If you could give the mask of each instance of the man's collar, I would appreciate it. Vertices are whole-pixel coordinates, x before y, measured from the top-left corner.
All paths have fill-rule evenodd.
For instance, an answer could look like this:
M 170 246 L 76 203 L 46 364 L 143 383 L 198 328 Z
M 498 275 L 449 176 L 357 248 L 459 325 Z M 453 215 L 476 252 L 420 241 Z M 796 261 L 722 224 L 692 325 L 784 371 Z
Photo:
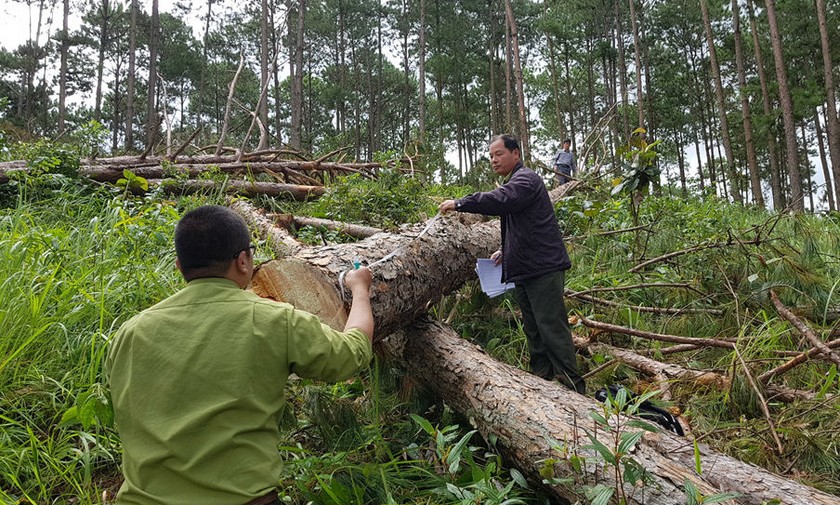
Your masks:
M 524 163 L 520 160 L 513 168 L 509 173 L 505 179 L 505 181 L 509 181 L 512 176 L 520 169 L 524 167 Z

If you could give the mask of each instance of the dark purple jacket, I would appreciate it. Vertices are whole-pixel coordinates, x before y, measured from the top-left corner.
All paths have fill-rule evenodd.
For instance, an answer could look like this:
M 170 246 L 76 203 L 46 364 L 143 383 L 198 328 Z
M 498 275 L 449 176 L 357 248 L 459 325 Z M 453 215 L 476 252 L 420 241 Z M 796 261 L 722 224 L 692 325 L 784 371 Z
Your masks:
M 539 176 L 520 162 L 514 168 L 508 180 L 500 187 L 492 191 L 474 193 L 456 201 L 457 211 L 500 216 L 502 244 L 502 282 L 516 282 L 537 277 L 548 273 L 569 269 L 571 264 L 545 184 Z

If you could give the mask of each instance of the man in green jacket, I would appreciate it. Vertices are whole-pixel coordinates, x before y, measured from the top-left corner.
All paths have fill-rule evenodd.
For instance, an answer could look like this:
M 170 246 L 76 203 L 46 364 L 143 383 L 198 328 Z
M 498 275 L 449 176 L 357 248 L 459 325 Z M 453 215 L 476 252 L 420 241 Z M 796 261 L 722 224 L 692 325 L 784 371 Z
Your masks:
M 279 505 L 276 489 L 282 463 L 277 447 L 279 439 L 278 420 L 284 404 L 284 386 L 290 374 L 332 382 L 350 377 L 371 360 L 374 323 L 368 294 L 373 274 L 365 267 L 349 272 L 344 279 L 354 298 L 343 333 L 328 327 L 315 316 L 284 303 L 263 299 L 245 290 L 253 274 L 253 247 L 246 223 L 228 207 L 203 206 L 184 215 L 175 228 L 176 264 L 187 282 L 186 287 L 124 323 L 111 342 L 105 366 L 110 386 L 117 428 L 123 444 L 123 472 L 125 480 L 116 499 L 119 504 Z

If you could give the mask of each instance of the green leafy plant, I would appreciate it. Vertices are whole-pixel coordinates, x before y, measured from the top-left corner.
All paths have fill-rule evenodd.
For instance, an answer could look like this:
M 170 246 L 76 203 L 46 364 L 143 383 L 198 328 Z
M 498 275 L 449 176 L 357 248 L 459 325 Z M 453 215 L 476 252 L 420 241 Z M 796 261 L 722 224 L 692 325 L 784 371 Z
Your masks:
M 79 161 L 77 150 L 72 146 L 65 144 L 55 143 L 45 139 L 41 139 L 31 143 L 22 143 L 18 145 L 15 154 L 25 159 L 29 169 L 25 176 L 30 178 L 37 177 L 47 174 L 60 174 L 70 177 L 78 177 Z
M 646 470 L 630 456 L 635 446 L 641 439 L 645 432 L 654 432 L 658 429 L 645 421 L 626 417 L 637 413 L 641 404 L 655 395 L 657 391 L 651 391 L 630 400 L 625 389 L 621 388 L 614 398 L 609 392 L 600 412 L 592 411 L 590 415 L 599 429 L 605 432 L 611 443 L 606 446 L 591 430 L 583 429 L 591 443 L 584 448 L 595 450 L 613 474 L 615 487 L 599 484 L 583 487 L 586 495 L 593 505 L 607 505 L 615 497 L 616 503 L 623 504 L 628 503 L 637 489 L 649 481 Z M 630 490 L 628 494 L 625 484 L 629 484 Z M 637 428 L 629 431 L 628 428 Z
M 722 502 L 742 496 L 740 493 L 719 493 L 711 495 L 703 495 L 692 481 L 688 479 L 685 479 L 684 484 L 684 488 L 686 496 L 686 505 L 708 505 Z
M 144 178 L 135 174 L 127 169 L 123 169 L 123 177 L 117 180 L 116 185 L 119 187 L 124 189 L 126 193 L 139 190 L 148 191 L 149 187 L 148 181 Z
M 91 120 L 82 124 L 72 133 L 71 138 L 73 142 L 77 147 L 79 157 L 85 158 L 90 157 L 95 157 L 98 153 L 101 146 L 103 145 L 109 134 L 109 130 L 101 123 L 95 120 Z
M 417 179 L 405 176 L 396 170 L 383 169 L 375 179 L 368 179 L 359 174 L 354 174 L 340 179 L 328 189 L 327 193 L 319 199 L 307 205 L 309 213 L 316 216 L 346 222 L 366 223 L 372 226 L 391 228 L 403 223 L 419 221 L 422 215 L 433 215 L 436 211 L 435 202 L 426 196 L 423 184 Z
M 64 412 L 60 422 L 60 426 L 69 426 L 80 424 L 86 432 L 97 425 L 105 427 L 113 427 L 113 410 L 108 393 L 102 384 L 96 383 L 87 390 L 77 396 L 74 405 Z
M 612 191 L 612 195 L 623 193 L 629 195 L 629 203 L 634 226 L 639 226 L 639 206 L 650 191 L 651 186 L 658 186 L 661 172 L 656 163 L 658 153 L 654 149 L 662 140 L 657 140 L 648 144 L 646 138 L 647 130 L 640 127 L 631 133 L 627 143 L 617 149 L 617 153 L 624 163 L 625 172 L 622 180 L 616 184 Z M 638 249 L 640 233 L 636 232 L 636 249 Z

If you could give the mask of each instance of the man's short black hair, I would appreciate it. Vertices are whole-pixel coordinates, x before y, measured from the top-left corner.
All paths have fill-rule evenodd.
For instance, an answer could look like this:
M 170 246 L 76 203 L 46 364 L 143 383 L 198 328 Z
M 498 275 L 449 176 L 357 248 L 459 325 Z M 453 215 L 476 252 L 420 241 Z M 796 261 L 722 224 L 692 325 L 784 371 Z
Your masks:
M 571 139 L 568 138 L 563 141 L 563 144 L 569 143 L 570 144 L 572 143 Z
M 511 151 L 518 150 L 521 152 L 520 145 L 518 140 L 515 136 L 508 134 L 502 134 L 498 135 L 491 140 L 491 144 L 499 140 L 502 140 L 504 145 L 507 150 Z
M 182 272 L 186 280 L 202 277 L 220 277 L 226 272 L 237 253 L 248 249 L 250 244 L 250 233 L 244 220 L 229 208 L 215 205 L 201 206 L 186 213 L 177 224 L 175 230 L 175 248 Z

